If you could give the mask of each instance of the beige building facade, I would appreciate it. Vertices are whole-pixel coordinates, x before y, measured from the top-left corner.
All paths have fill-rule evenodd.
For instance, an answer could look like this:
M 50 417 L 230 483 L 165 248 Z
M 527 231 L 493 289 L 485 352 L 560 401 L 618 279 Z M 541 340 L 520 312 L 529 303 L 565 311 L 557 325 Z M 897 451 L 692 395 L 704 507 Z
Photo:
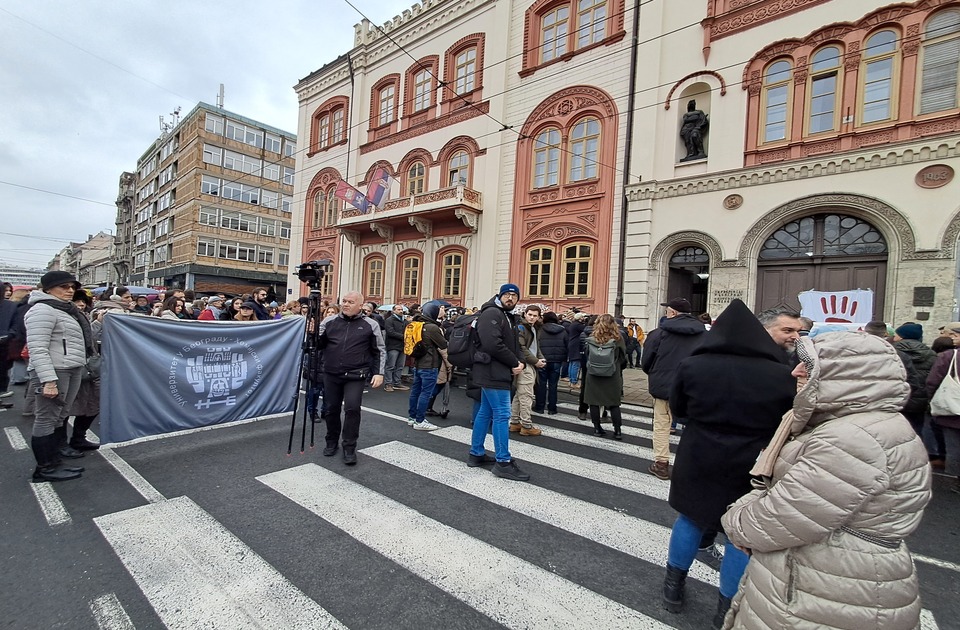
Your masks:
M 929 337 L 937 327 L 956 319 L 957 239 L 960 232 L 960 184 L 953 175 L 960 166 L 960 104 L 957 99 L 960 52 L 960 3 L 932 0 L 895 4 L 865 0 L 781 2 L 713 0 L 697 4 L 705 13 L 692 17 L 687 3 L 653 3 L 644 9 L 644 39 L 666 32 L 650 50 L 656 74 L 640 76 L 640 90 L 652 95 L 644 107 L 638 134 L 651 140 L 653 151 L 632 153 L 643 182 L 628 186 L 630 235 L 628 239 L 626 310 L 645 313 L 648 326 L 655 323 L 664 300 L 679 295 L 690 298 L 697 310 L 717 314 L 733 298 L 743 299 L 751 308 L 798 307 L 798 292 L 873 289 L 873 319 L 924 323 Z M 705 159 L 681 162 L 685 147 L 678 137 L 689 100 L 710 117 Z M 702 28 L 683 28 L 699 17 Z
M 937 323 L 955 319 L 960 198 L 960 107 L 957 100 L 960 35 L 960 1 L 928 0 L 894 4 L 870 0 L 694 0 L 690 2 L 426 0 L 381 26 L 357 24 L 354 48 L 299 82 L 299 135 L 308 146 L 298 155 L 293 223 L 304 226 L 304 238 L 290 245 L 293 262 L 327 257 L 335 264 L 322 293 L 331 300 L 343 290 L 356 288 L 380 303 L 416 303 L 439 296 L 458 304 L 478 305 L 507 280 L 521 286 L 524 298 L 558 310 L 619 311 L 654 327 L 667 298 L 686 296 L 698 312 L 717 313 L 735 297 L 756 309 L 797 305 L 799 291 L 872 289 L 875 319 Z M 344 205 L 332 193 L 341 179 L 364 192 L 379 168 L 391 175 L 390 199 L 365 213 Z

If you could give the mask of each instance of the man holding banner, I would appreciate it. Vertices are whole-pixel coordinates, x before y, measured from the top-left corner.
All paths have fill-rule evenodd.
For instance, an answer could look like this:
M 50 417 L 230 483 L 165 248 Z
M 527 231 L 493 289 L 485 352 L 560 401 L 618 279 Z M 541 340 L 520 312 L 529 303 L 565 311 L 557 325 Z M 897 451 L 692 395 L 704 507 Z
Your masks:
M 383 373 L 385 361 L 385 345 L 376 320 L 365 317 L 361 314 L 363 299 L 360 293 L 351 290 L 341 298 L 340 313 L 326 318 L 319 325 L 318 342 L 324 353 L 324 410 L 323 419 L 327 426 L 326 445 L 323 451 L 324 456 L 332 456 L 337 452 L 342 434 L 343 460 L 348 466 L 357 464 L 356 447 L 359 432 L 362 395 L 366 379 L 371 376 L 371 387 L 378 388 L 383 382 Z M 343 421 L 341 426 L 341 410 L 343 406 Z

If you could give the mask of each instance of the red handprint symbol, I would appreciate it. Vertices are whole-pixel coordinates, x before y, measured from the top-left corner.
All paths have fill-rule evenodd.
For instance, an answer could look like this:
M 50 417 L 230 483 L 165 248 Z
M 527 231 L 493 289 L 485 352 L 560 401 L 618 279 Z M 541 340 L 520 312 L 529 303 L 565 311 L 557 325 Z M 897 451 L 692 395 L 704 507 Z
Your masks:
M 828 298 L 824 296 L 820 298 L 822 311 L 826 316 L 824 321 L 830 323 L 853 323 L 859 304 L 858 300 L 843 296 L 838 302 L 837 295 L 831 295 L 828 302 Z

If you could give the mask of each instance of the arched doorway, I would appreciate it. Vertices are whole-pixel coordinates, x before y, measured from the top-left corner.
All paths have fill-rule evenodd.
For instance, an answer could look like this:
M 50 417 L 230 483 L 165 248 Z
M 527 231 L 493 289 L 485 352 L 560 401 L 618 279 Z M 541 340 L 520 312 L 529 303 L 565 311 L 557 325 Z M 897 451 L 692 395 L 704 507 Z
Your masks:
M 759 253 L 757 265 L 757 311 L 778 307 L 788 307 L 799 311 L 800 307 L 797 295 L 806 290 L 841 291 L 871 288 L 874 292 L 873 314 L 875 319 L 882 319 L 888 250 L 886 240 L 877 228 L 861 218 L 837 213 L 821 213 L 800 218 L 785 223 L 768 236 Z
M 678 249 L 671 257 L 669 261 L 669 273 L 667 291 L 667 299 L 681 297 L 689 300 L 696 315 L 707 310 L 707 300 L 710 256 L 702 247 L 691 245 Z

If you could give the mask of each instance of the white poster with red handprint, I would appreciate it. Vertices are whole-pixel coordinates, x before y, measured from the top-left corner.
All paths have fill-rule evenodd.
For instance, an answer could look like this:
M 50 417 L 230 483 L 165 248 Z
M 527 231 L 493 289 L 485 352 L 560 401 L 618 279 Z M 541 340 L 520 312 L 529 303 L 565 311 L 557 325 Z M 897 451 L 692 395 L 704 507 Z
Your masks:
M 813 290 L 800 293 L 798 297 L 801 307 L 801 315 L 817 322 L 836 323 L 866 323 L 872 321 L 873 317 L 872 309 L 874 293 L 871 289 L 863 290 L 859 290 L 827 292 Z

